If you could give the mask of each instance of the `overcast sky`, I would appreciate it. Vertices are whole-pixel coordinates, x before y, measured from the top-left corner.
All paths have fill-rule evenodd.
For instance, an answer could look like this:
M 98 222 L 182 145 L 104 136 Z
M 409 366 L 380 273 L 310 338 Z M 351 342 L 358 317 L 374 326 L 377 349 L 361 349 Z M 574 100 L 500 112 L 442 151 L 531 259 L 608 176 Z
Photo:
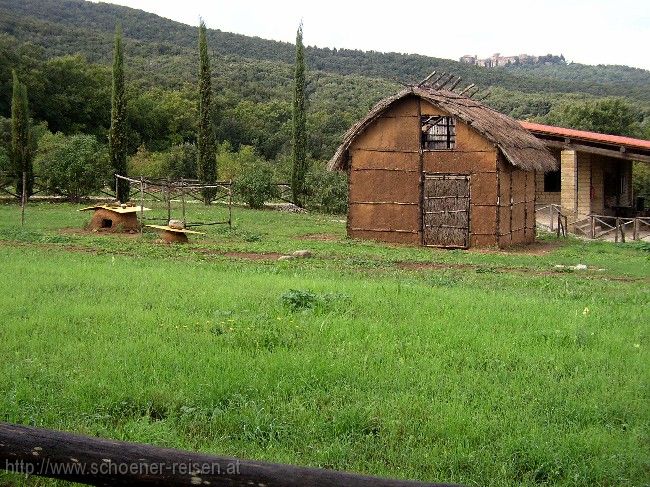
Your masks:
M 455 59 L 465 54 L 475 54 L 485 58 L 496 52 L 506 55 L 525 53 L 536 55 L 551 53 L 564 54 L 567 60 L 588 64 L 621 64 L 650 69 L 650 0 L 501 0 L 427 1 L 402 3 L 398 0 L 384 1 L 322 0 L 317 2 L 288 0 L 245 0 L 236 1 L 214 0 L 116 0 L 109 2 L 144 10 L 191 25 L 198 25 L 199 15 L 204 18 L 208 27 L 262 38 L 294 42 L 297 24 L 303 19 L 305 44 L 315 46 L 412 53 Z

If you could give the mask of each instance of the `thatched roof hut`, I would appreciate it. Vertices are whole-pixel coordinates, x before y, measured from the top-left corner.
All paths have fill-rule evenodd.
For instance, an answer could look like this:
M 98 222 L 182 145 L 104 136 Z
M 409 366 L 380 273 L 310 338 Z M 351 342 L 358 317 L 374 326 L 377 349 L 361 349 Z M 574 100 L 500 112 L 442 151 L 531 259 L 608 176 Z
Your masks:
M 361 120 L 348 130 L 328 166 L 329 170 L 346 170 L 349 174 L 349 200 L 348 233 L 351 237 L 443 247 L 502 246 L 533 241 L 535 236 L 535 171 L 544 172 L 557 170 L 557 162 L 540 141 L 523 128 L 517 121 L 474 100 L 451 91 L 418 86 L 411 86 L 381 101 Z

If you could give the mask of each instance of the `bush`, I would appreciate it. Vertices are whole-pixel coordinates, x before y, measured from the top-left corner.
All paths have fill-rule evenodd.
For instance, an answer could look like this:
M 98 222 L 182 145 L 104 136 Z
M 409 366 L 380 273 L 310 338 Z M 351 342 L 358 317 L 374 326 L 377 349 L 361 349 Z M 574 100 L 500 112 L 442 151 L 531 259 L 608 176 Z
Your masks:
M 128 169 L 128 175 L 132 177 L 141 177 L 162 178 L 166 177 L 169 172 L 169 159 L 165 153 L 159 152 L 151 152 L 143 145 L 140 146 L 135 154 L 129 158 L 127 165 Z
M 53 134 L 47 133 L 40 139 L 38 151 L 34 163 L 35 172 L 41 179 L 48 192 L 65 196 L 72 201 L 78 201 L 82 198 L 102 188 L 110 177 L 110 169 L 107 151 L 105 147 L 98 143 L 94 136 L 81 134 L 69 136 L 59 133 Z
M 197 152 L 195 144 L 185 143 L 173 146 L 166 155 L 167 161 L 165 165 L 167 174 L 163 176 L 171 179 L 190 178 L 197 178 Z
M 327 171 L 324 162 L 316 162 L 312 164 L 307 176 L 308 198 L 307 205 L 327 213 L 344 214 L 347 212 L 348 197 L 348 191 L 347 174 L 339 171 Z
M 225 141 L 217 147 L 217 159 L 218 175 L 221 180 L 236 180 L 242 176 L 253 166 L 264 163 L 266 161 L 257 154 L 254 147 L 245 145 L 240 146 L 238 151 L 233 151 L 230 142 Z
M 0 147 L 0 173 L 5 172 L 9 172 L 11 169 L 11 165 L 9 155 L 4 147 Z
M 262 208 L 264 203 L 277 196 L 277 188 L 273 182 L 273 170 L 271 165 L 265 161 L 260 161 L 255 164 L 250 164 L 246 166 L 241 174 L 234 183 L 234 193 L 252 208 Z

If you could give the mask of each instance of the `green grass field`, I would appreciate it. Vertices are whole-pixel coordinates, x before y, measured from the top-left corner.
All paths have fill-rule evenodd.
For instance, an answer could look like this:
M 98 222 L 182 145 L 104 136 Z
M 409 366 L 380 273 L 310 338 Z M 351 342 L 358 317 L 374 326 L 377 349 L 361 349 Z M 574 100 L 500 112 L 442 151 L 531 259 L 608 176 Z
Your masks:
M 82 232 L 89 215 L 70 205 L 32 204 L 22 229 L 17 206 L 0 205 L 0 378 L 0 420 L 126 440 L 239 457 L 337 469 L 391 477 L 477 485 L 609 485 L 642 486 L 650 483 L 650 363 L 648 327 L 650 264 L 647 244 L 616 244 L 543 238 L 533 248 L 508 251 L 449 251 L 383 245 L 346 239 L 343 217 L 234 209 L 234 227 L 207 227 L 207 234 L 182 247 L 158 244 L 154 233 L 126 236 Z M 224 208 L 190 207 L 195 220 L 221 218 Z M 312 250 L 313 258 L 278 262 L 275 255 L 301 249 Z M 0 483 L 25 483 L 23 478 L 4 475 Z M 554 267 L 587 264 L 585 272 Z M 56 483 L 31 477 L 28 485 Z

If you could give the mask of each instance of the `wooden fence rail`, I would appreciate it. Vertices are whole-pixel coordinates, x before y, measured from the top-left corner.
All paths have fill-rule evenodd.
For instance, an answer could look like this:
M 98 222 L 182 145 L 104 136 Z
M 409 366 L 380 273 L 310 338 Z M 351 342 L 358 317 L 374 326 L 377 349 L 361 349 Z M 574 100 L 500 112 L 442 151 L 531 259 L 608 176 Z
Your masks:
M 237 459 L 156 447 L 148 445 L 109 440 L 33 427 L 0 423 L 0 469 L 12 472 L 61 479 L 96 486 L 150 486 L 154 485 L 177 486 L 195 486 L 200 485 L 214 487 L 228 486 L 285 487 L 311 486 L 390 487 L 449 487 L 449 484 L 428 484 L 420 482 L 385 479 L 335 471 Z

